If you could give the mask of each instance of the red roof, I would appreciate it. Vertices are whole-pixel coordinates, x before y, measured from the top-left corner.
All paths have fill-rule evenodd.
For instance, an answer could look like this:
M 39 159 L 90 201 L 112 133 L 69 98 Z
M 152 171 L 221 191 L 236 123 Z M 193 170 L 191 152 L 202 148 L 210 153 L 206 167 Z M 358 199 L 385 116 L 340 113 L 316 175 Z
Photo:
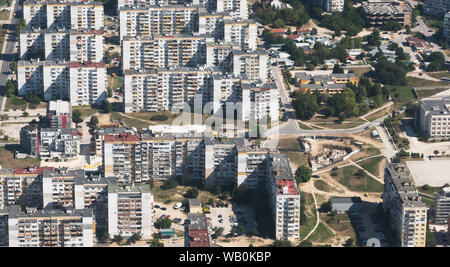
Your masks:
M 81 63 L 77 62 L 71 62 L 70 64 L 70 68 L 88 67 L 103 67 L 106 65 L 102 62 L 85 62 Z
M 287 31 L 286 29 L 278 28 L 273 28 L 275 29 L 271 29 L 270 32 L 273 33 L 286 33 Z
M 288 188 L 287 195 L 294 195 L 299 194 L 294 180 L 284 179 L 277 179 L 276 181 L 278 188 L 278 192 L 276 193 L 284 195 L 283 188 Z
M 201 230 L 189 230 L 190 243 L 190 247 L 210 247 L 208 230 L 207 229 L 203 229 Z
M 127 133 L 122 133 L 118 135 L 106 135 L 104 136 L 104 140 L 105 142 L 122 141 L 137 141 L 141 140 L 140 136 L 136 135 L 131 135 Z
M 289 39 L 293 40 L 296 39 L 300 37 L 300 34 L 291 34 L 290 36 L 289 34 Z
M 312 30 L 308 28 L 299 28 L 295 31 L 300 32 L 309 32 Z
M 54 168 L 52 167 L 41 167 L 33 166 L 29 166 L 26 168 L 15 168 L 14 170 L 14 174 L 37 174 L 43 174 L 44 170 L 51 170 Z

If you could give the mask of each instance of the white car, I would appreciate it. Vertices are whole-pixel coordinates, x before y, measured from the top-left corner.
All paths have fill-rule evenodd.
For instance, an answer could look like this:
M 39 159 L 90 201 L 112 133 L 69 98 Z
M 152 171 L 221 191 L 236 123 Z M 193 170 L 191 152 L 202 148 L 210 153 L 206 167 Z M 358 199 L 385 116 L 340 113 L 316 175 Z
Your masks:
M 183 203 L 180 202 L 176 203 L 173 207 L 173 209 L 176 209 L 181 208 L 182 204 Z

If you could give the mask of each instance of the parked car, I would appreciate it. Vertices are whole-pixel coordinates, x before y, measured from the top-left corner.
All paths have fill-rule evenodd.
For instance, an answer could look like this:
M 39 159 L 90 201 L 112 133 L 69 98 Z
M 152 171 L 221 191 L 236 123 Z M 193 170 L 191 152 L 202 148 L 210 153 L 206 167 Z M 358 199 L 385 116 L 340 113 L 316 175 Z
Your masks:
M 154 205 L 154 208 L 160 208 L 160 206 L 158 205 Z M 81 128 L 81 127 L 80 126 L 80 128 Z
M 168 209 L 164 207 L 159 208 L 164 211 L 166 211 Z
M 333 166 L 332 171 L 334 171 L 338 170 L 338 167 L 334 167 Z

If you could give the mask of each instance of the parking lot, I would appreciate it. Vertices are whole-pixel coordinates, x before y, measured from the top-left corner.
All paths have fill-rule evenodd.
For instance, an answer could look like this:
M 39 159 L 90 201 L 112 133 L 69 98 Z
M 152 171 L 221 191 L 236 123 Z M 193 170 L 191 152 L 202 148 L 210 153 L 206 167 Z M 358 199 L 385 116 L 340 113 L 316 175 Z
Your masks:
M 180 209 L 172 209 L 175 204 L 175 203 L 168 204 L 164 204 L 159 202 L 154 202 L 154 222 L 163 215 L 167 216 L 172 220 L 172 226 L 170 227 L 176 230 L 183 231 L 184 233 L 184 228 L 183 224 L 185 219 L 187 218 L 187 214 L 185 213 Z M 182 220 L 178 223 L 173 222 L 175 218 L 179 218 Z
M 215 229 L 219 227 L 223 227 L 224 229 L 223 235 L 226 235 L 230 233 L 233 226 L 243 225 L 245 229 L 245 233 L 251 233 L 256 226 L 253 212 L 251 208 L 247 206 L 241 205 L 233 204 L 227 207 L 212 207 L 210 216 L 206 216 L 211 218 L 211 228 Z
M 372 238 L 375 238 L 381 241 L 381 246 L 387 246 L 384 234 L 382 232 L 381 222 L 377 212 L 378 207 L 376 203 L 366 202 L 362 202 L 358 207 L 351 211 L 349 213 L 353 227 L 358 236 L 362 246 L 366 246 L 367 241 Z
M 450 160 L 446 159 L 435 159 L 430 161 L 427 160 L 423 161 L 408 161 L 407 165 L 414 179 L 414 181 L 417 186 L 421 186 L 426 184 L 438 187 L 442 186 L 450 181 Z

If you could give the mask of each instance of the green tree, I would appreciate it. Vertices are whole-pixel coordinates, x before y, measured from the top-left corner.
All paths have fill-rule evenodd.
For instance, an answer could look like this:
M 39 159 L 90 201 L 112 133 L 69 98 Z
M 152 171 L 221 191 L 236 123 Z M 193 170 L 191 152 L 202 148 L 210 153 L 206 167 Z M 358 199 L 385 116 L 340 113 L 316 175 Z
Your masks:
M 167 229 L 171 227 L 172 221 L 168 218 L 164 217 L 162 218 L 158 218 L 156 221 L 155 226 L 160 229 Z
M 434 233 L 430 231 L 428 222 L 426 228 L 426 247 L 436 247 L 436 239 Z
M 223 232 L 224 232 L 224 228 L 223 227 L 219 227 L 217 228 L 216 228 L 215 232 L 216 236 L 222 236 Z
M 17 70 L 17 63 L 18 62 L 14 61 L 10 63 L 9 66 L 10 69 L 12 73 L 15 73 Z
M 112 105 L 108 100 L 104 100 L 102 103 L 102 112 L 106 114 L 109 113 L 111 113 L 112 109 Z
M 293 106 L 295 110 L 297 118 L 301 120 L 308 120 L 312 118 L 319 109 L 317 98 L 315 95 L 313 95 L 306 93 L 301 93 L 297 91 L 294 94 Z
M 177 187 L 178 184 L 176 180 L 172 179 L 165 181 L 163 185 L 162 184 L 161 189 L 166 190 L 167 190 Z
M 79 123 L 83 122 L 82 115 L 81 111 L 79 110 L 73 110 L 72 115 L 72 121 L 75 123 Z
M 368 44 L 371 46 L 377 46 L 377 47 L 381 45 L 381 37 L 380 33 L 378 29 L 374 29 L 372 33 L 367 37 Z
M 7 97 L 13 97 L 11 96 L 15 95 L 16 89 L 16 87 L 13 81 L 9 80 L 8 80 L 5 85 L 5 89 Z
M 317 35 L 318 31 L 317 28 L 313 28 L 310 33 L 312 35 Z
M 113 96 L 113 92 L 111 88 L 108 88 L 107 90 L 107 94 L 108 98 L 111 98 Z
M 119 244 L 123 241 L 123 237 L 119 234 L 120 235 L 115 235 L 112 240 L 114 242 L 118 244 Z
M 312 242 L 309 241 L 309 240 L 305 240 L 301 242 L 298 246 L 299 247 L 313 247 Z
M 108 242 L 110 240 L 110 236 L 108 232 L 109 231 L 103 230 L 101 231 L 97 231 L 98 233 L 98 239 L 99 243 L 103 244 Z
M 295 178 L 297 183 L 304 183 L 309 181 L 312 175 L 312 170 L 308 167 L 304 165 L 300 165 L 297 169 L 295 174 Z
M 153 238 L 150 242 L 151 247 L 164 247 L 164 244 L 159 241 L 159 239 Z
M 104 54 L 104 60 L 105 64 L 110 64 L 112 61 L 112 56 L 110 52 L 108 51 L 107 50 Z
M 272 245 L 272 247 L 292 247 L 292 245 L 290 241 L 286 240 L 275 240 Z
M 19 20 L 16 26 L 16 31 L 19 32 L 21 32 L 19 31 L 26 28 L 26 22 L 24 18 L 23 18 L 19 19 Z
M 194 198 L 198 197 L 199 193 L 198 189 L 196 188 L 190 188 L 186 193 L 185 197 L 188 198 Z
M 98 125 L 99 122 L 98 117 L 94 115 L 94 116 L 91 117 L 90 122 L 90 126 L 94 127 Z
M 341 66 L 337 63 L 336 63 L 333 68 L 333 73 L 340 74 L 344 73 L 344 69 L 340 67 Z
M 332 205 L 331 200 L 327 200 L 329 201 L 323 203 L 320 207 L 320 212 L 325 213 L 330 212 L 332 209 Z

